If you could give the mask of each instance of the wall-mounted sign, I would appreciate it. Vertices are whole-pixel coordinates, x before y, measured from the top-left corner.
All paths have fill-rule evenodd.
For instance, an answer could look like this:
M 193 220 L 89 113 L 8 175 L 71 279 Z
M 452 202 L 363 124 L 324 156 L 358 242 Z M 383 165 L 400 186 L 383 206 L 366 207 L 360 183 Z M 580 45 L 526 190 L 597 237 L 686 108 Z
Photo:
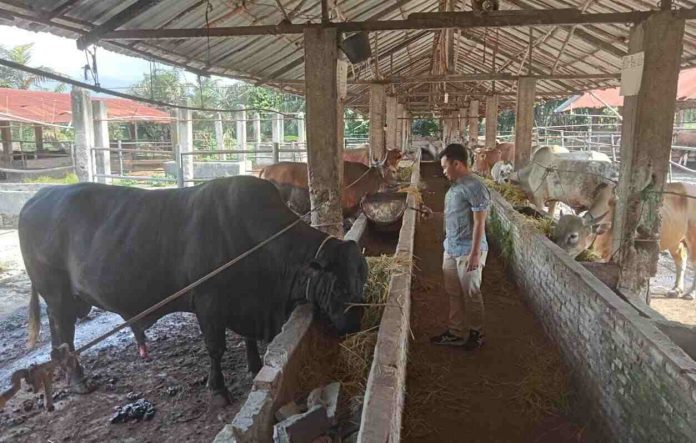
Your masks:
M 640 90 L 644 63 L 644 52 L 639 52 L 622 57 L 622 62 L 621 81 L 620 96 L 632 96 L 637 95 Z

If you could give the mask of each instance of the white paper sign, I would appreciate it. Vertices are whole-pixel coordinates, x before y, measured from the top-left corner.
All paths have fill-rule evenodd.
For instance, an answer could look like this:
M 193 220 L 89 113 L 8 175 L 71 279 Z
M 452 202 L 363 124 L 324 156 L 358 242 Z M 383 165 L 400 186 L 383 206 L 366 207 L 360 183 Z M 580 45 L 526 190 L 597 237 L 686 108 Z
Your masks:
M 338 93 L 339 99 L 344 100 L 347 96 L 347 84 L 348 66 L 348 62 L 344 60 L 337 60 L 337 75 Z
M 637 95 L 640 90 L 644 61 L 644 52 L 639 52 L 622 57 L 621 85 L 620 94 L 622 96 L 632 96 Z

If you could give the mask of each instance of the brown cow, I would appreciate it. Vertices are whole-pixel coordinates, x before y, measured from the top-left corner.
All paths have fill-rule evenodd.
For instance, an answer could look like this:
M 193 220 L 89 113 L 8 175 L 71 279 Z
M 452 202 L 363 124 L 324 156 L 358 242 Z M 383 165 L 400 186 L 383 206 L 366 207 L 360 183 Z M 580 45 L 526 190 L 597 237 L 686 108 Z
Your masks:
M 685 299 L 693 300 L 696 293 L 696 278 L 691 289 L 684 294 L 684 279 L 688 260 L 696 266 L 696 185 L 683 183 L 671 183 L 666 185 L 661 213 L 662 221 L 659 243 L 660 249 L 669 251 L 676 265 L 676 278 L 674 288 L 667 293 L 670 298 L 683 294 Z M 594 205 L 584 216 L 566 215 L 561 217 L 554 231 L 554 241 L 569 254 L 574 257 L 591 246 L 606 261 L 610 259 L 613 253 L 613 233 L 611 223 L 613 219 L 614 198 L 610 198 L 606 204 Z
M 344 161 L 344 174 L 342 199 L 341 203 L 344 217 L 349 217 L 355 214 L 359 208 L 360 201 L 364 195 L 376 192 L 394 183 L 394 177 L 386 172 L 385 168 L 378 166 L 370 168 L 360 163 Z M 299 215 L 303 215 L 310 211 L 309 189 L 306 163 L 292 162 L 282 162 L 265 167 L 258 177 L 271 181 L 278 189 L 282 197 L 289 207 Z
M 505 142 L 507 143 L 496 143 L 496 147 L 491 149 L 480 147 L 474 148 L 475 157 L 473 170 L 479 174 L 485 176 L 490 176 L 492 167 L 498 162 L 501 161 L 509 163 L 514 163 L 515 147 L 514 143 Z
M 364 147 L 353 149 L 345 149 L 343 152 L 343 159 L 344 161 L 361 163 L 367 166 L 371 166 L 370 159 L 369 147 L 366 143 Z M 398 167 L 399 161 L 403 158 L 403 153 L 397 149 L 387 149 L 385 165 L 391 169 L 396 170 Z

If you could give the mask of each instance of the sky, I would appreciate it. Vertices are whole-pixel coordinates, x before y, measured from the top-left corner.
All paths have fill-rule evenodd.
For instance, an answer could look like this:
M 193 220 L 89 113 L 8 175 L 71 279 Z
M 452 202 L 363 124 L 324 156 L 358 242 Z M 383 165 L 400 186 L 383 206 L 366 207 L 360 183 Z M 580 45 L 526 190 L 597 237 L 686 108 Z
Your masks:
M 34 32 L 10 26 L 0 26 L 0 35 L 2 35 L 2 45 L 9 48 L 26 43 L 33 43 L 31 67 L 45 66 L 74 79 L 84 81 L 83 67 L 86 63 L 85 53 L 77 49 L 75 40 L 68 39 L 44 32 Z M 122 91 L 132 84 L 142 80 L 144 74 L 150 71 L 149 61 L 108 51 L 98 46 L 97 51 L 97 67 L 101 86 Z M 193 83 L 196 81 L 196 75 L 189 73 L 185 73 L 186 80 Z M 158 69 L 169 68 L 169 66 L 158 64 Z M 90 78 L 87 82 L 92 82 Z

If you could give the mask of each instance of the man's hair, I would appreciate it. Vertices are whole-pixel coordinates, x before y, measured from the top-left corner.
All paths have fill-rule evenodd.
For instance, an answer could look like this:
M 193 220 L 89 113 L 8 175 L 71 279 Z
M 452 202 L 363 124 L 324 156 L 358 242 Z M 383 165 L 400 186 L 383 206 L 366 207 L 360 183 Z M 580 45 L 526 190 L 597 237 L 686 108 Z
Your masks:
M 438 159 L 445 157 L 450 161 L 457 160 L 463 163 L 468 167 L 470 166 L 471 158 L 471 154 L 468 148 L 467 148 L 461 144 L 453 143 L 446 146 L 444 150 L 438 155 Z

